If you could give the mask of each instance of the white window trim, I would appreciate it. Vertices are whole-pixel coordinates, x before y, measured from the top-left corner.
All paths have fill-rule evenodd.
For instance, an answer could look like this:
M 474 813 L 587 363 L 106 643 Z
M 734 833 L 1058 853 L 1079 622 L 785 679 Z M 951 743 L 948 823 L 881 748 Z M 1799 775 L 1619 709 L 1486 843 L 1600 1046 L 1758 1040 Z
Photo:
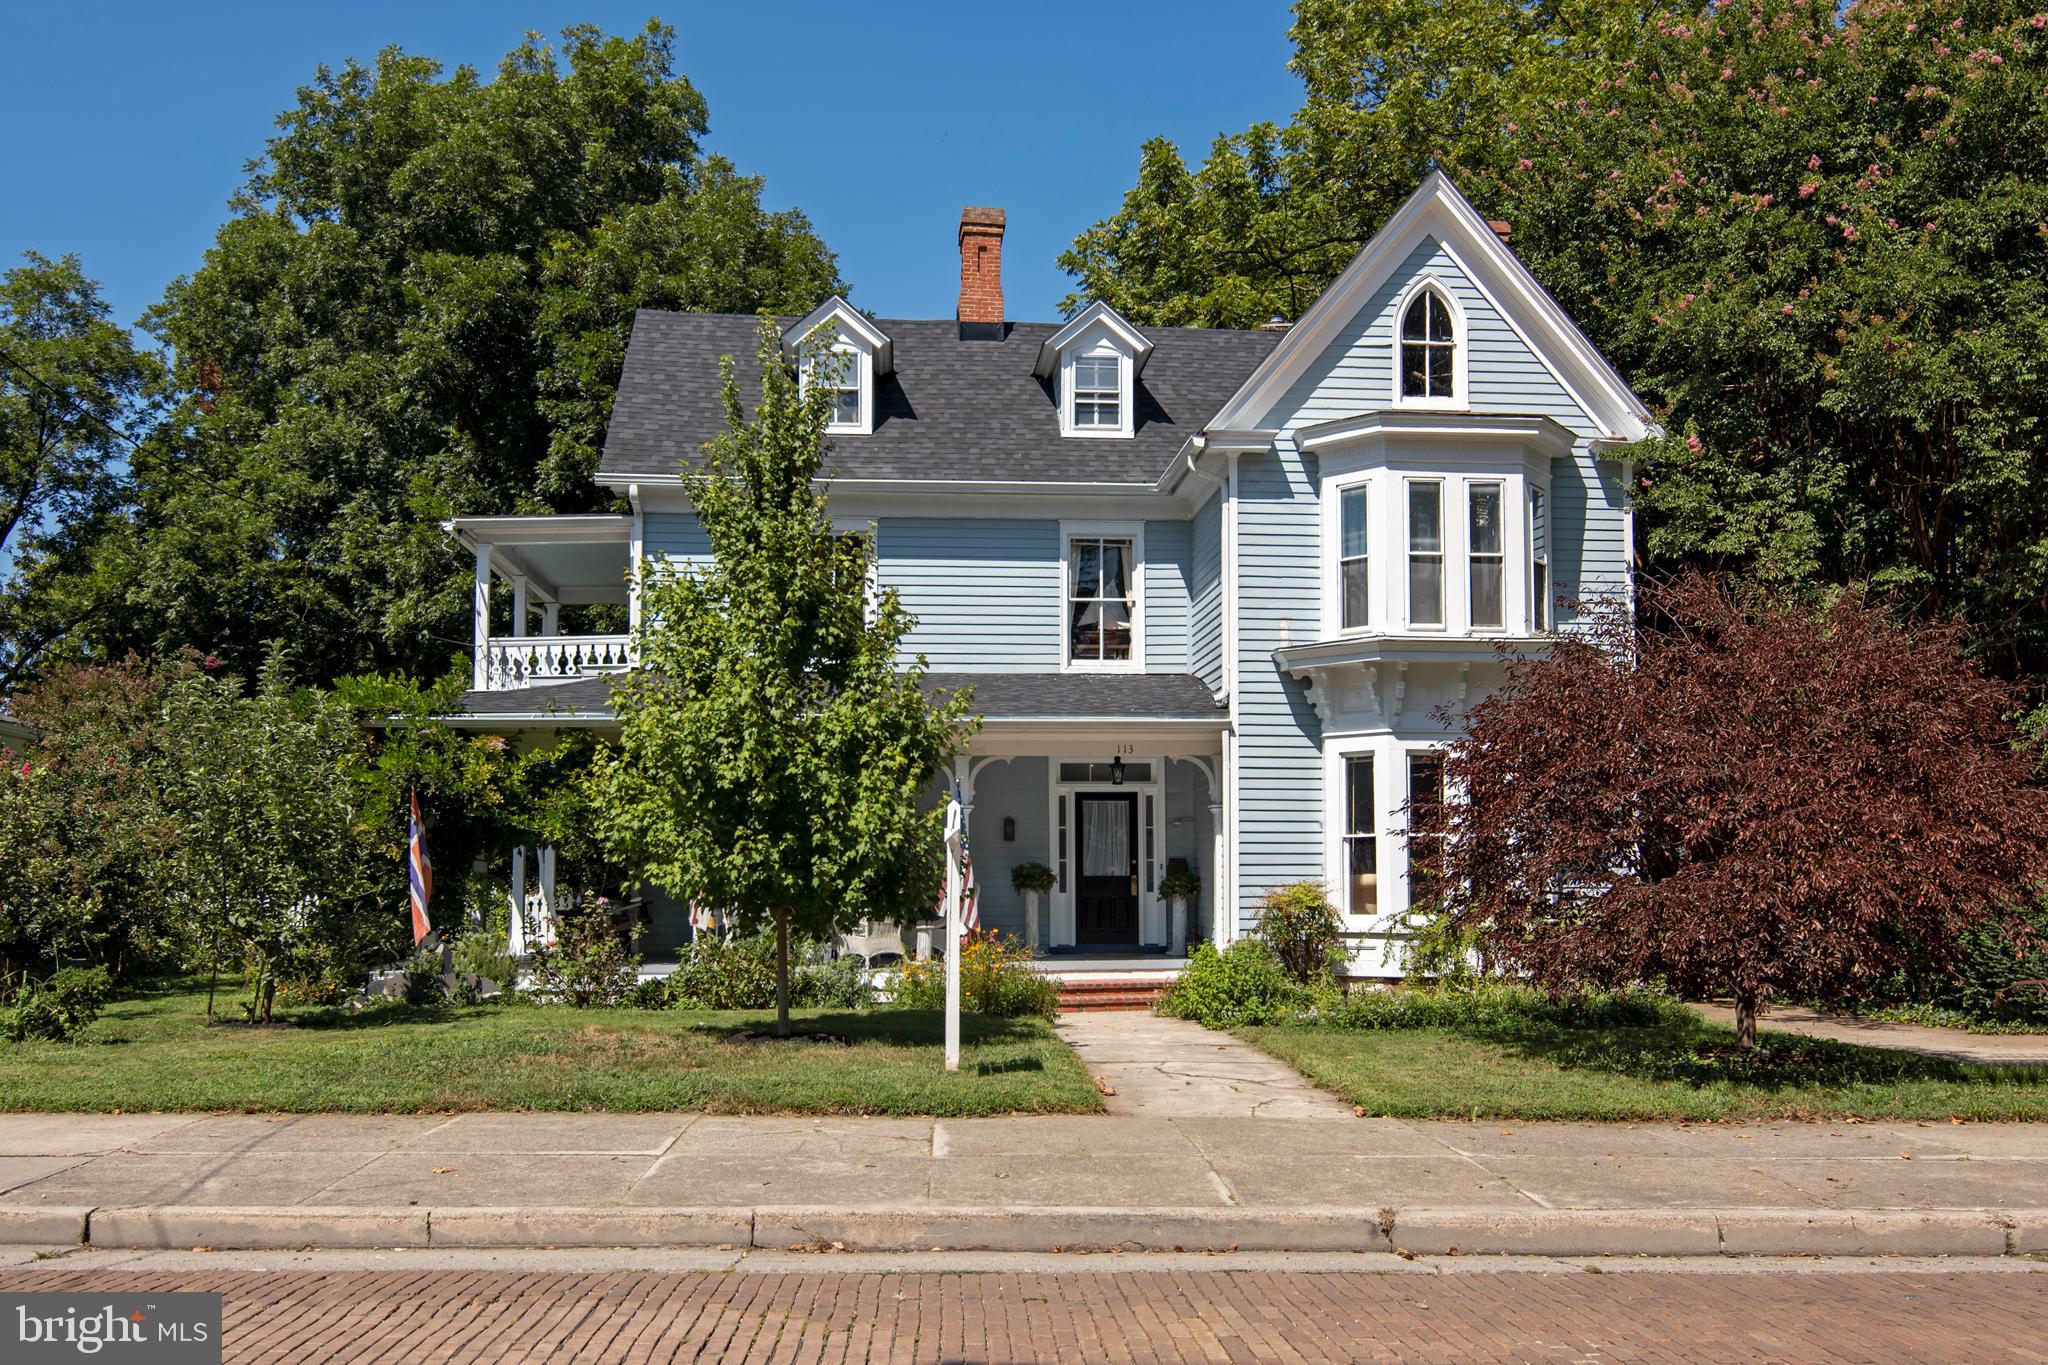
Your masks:
M 1326 624 L 1322 632 L 1324 638 L 1354 638 L 1387 633 L 1386 588 L 1387 556 L 1382 547 L 1383 504 L 1386 500 L 1385 481 L 1378 471 L 1362 471 L 1324 480 L 1322 490 L 1322 619 Z M 1368 571 L 1367 575 L 1368 617 L 1365 626 L 1343 627 L 1342 553 L 1342 493 L 1351 488 L 1364 488 L 1366 498 Z
M 833 514 L 832 521 L 834 534 L 860 533 L 869 537 L 871 553 L 864 577 L 864 619 L 872 625 L 878 613 L 881 592 L 879 542 L 880 518 L 850 514 Z
M 1554 576 L 1551 570 L 1555 514 L 1548 482 L 1527 479 L 1524 488 L 1523 562 L 1526 581 L 1523 586 L 1527 628 L 1530 635 L 1545 633 L 1553 624 L 1554 609 L 1550 600 L 1555 594 Z M 1536 527 L 1535 508 L 1539 498 L 1544 506 L 1544 549 L 1540 557 L 1535 553 Z M 1544 568 L 1544 588 L 1541 601 L 1537 594 L 1534 569 L 1539 562 Z
M 1133 434 L 1134 363 L 1132 355 L 1109 335 L 1104 334 L 1088 345 L 1074 345 L 1061 355 L 1059 369 L 1059 408 L 1062 436 L 1083 439 L 1129 439 Z M 1116 426 L 1079 426 L 1075 421 L 1074 376 L 1075 361 L 1084 358 L 1096 359 L 1114 358 L 1118 364 L 1119 422 Z
M 1518 625 L 1514 596 L 1519 578 L 1509 556 L 1516 539 L 1508 513 L 1510 502 L 1516 490 L 1516 481 L 1508 476 L 1474 475 L 1457 480 L 1462 488 L 1461 510 L 1463 518 L 1461 538 L 1463 542 L 1461 592 L 1467 633 L 1476 636 L 1506 636 Z M 1471 540 L 1471 522 L 1474 490 L 1483 485 L 1491 485 L 1498 490 L 1501 550 L 1497 557 L 1501 567 L 1501 622 L 1496 625 L 1478 625 L 1473 618 L 1471 581 L 1474 556 Z M 1525 582 L 1521 591 L 1528 591 Z
M 873 434 L 873 357 L 867 350 L 841 333 L 829 349 L 833 355 L 852 355 L 855 384 L 858 393 L 858 418 L 852 422 L 844 422 L 828 417 L 826 428 L 827 434 Z M 812 366 L 806 365 L 803 378 L 806 391 L 813 381 Z
M 1466 319 L 1454 289 L 1434 274 L 1424 274 L 1412 282 L 1398 298 L 1390 319 L 1391 337 L 1389 371 L 1390 396 L 1393 406 L 1407 409 L 1466 410 L 1470 409 L 1469 369 L 1470 335 Z M 1451 316 L 1453 330 L 1453 392 L 1449 397 L 1404 396 L 1402 382 L 1402 326 L 1408 309 L 1418 296 L 1426 292 L 1435 293 Z
M 1060 528 L 1058 619 L 1062 671 L 1087 672 L 1145 672 L 1146 565 L 1143 521 L 1061 521 Z M 1124 661 L 1075 660 L 1071 655 L 1071 635 L 1069 621 L 1072 539 L 1097 536 L 1127 539 L 1131 541 L 1133 602 L 1131 659 Z
M 1457 634 L 1459 594 L 1453 593 L 1451 567 L 1458 561 L 1454 539 L 1451 511 L 1455 491 L 1464 480 L 1437 473 L 1403 473 L 1398 475 L 1401 487 L 1399 533 L 1400 576 L 1397 584 L 1401 619 L 1410 632 L 1433 634 Z M 1438 490 L 1439 557 L 1440 622 L 1420 624 L 1413 619 L 1411 560 L 1414 554 L 1412 539 L 1412 495 L 1417 484 L 1435 484 Z
M 1408 905 L 1408 841 L 1405 814 L 1410 757 L 1417 753 L 1441 753 L 1447 746 L 1443 739 L 1413 740 L 1382 734 L 1341 736 L 1326 739 L 1323 746 L 1324 774 L 1325 885 L 1335 889 L 1347 932 L 1404 933 Z M 1345 844 L 1344 760 L 1365 755 L 1373 758 L 1378 845 L 1377 904 L 1371 912 L 1355 913 L 1348 904 L 1348 867 Z

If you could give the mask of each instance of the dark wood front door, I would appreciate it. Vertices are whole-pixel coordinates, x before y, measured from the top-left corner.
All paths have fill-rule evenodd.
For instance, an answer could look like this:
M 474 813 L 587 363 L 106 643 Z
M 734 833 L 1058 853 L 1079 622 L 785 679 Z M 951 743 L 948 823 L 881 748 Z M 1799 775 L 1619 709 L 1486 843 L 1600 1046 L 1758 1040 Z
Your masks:
M 1137 945 L 1139 941 L 1139 908 L 1137 878 L 1137 795 L 1112 795 L 1081 795 L 1077 797 L 1080 862 L 1076 903 L 1076 940 L 1079 945 Z

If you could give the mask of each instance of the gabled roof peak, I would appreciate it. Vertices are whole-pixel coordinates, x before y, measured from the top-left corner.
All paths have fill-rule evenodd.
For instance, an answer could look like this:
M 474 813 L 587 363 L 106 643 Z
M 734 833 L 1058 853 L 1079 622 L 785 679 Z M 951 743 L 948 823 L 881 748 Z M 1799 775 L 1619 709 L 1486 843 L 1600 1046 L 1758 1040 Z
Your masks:
M 1141 372 L 1154 344 L 1147 336 L 1104 301 L 1096 300 L 1086 306 L 1067 323 L 1041 344 L 1033 371 L 1041 378 L 1049 378 L 1058 366 L 1060 354 L 1087 330 L 1099 323 L 1111 331 L 1133 356 L 1133 373 Z
M 871 320 L 854 308 L 840 295 L 833 294 L 806 316 L 783 330 L 783 343 L 786 351 L 793 355 L 807 338 L 820 327 L 833 326 L 853 336 L 874 355 L 877 374 L 889 374 L 893 368 L 893 352 L 890 337 Z

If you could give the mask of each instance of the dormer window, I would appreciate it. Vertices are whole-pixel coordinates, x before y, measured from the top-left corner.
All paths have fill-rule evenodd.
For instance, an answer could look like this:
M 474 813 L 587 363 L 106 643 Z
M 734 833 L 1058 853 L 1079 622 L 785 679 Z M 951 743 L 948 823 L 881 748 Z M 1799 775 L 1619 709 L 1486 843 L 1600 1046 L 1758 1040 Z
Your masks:
M 1072 367 L 1073 385 L 1073 424 L 1076 428 L 1100 430 L 1121 428 L 1122 424 L 1122 392 L 1119 357 L 1112 354 L 1076 358 Z
M 834 434 L 871 435 L 875 424 L 875 392 L 880 379 L 893 371 L 893 345 L 888 335 L 836 295 L 783 333 L 785 352 L 803 358 L 805 386 L 820 385 L 832 395 L 826 429 Z
M 1421 280 L 1401 298 L 1395 317 L 1397 336 L 1394 351 L 1394 395 L 1397 405 L 1447 408 L 1459 405 L 1467 389 L 1465 359 L 1461 350 L 1462 314 L 1452 294 L 1434 279 Z
M 834 349 L 818 357 L 813 366 L 812 382 L 830 391 L 833 398 L 827 428 L 832 431 L 859 431 L 864 429 L 862 391 L 864 357 L 852 350 Z
M 1056 401 L 1061 434 L 1073 437 L 1128 438 L 1134 434 L 1135 393 L 1138 379 L 1154 343 L 1103 302 L 1092 303 L 1041 344 L 1033 373 L 1047 382 Z

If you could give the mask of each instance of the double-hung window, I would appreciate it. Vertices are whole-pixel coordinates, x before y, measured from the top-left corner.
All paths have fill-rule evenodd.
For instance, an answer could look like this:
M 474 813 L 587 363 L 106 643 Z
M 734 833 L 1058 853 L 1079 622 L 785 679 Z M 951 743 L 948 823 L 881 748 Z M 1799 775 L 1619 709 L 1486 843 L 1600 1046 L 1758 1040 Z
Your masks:
M 1368 559 L 1369 541 L 1367 488 L 1361 484 L 1343 488 L 1340 494 L 1340 537 L 1338 569 L 1342 630 L 1363 629 L 1370 624 Z
M 1411 625 L 1439 627 L 1444 626 L 1443 484 L 1434 480 L 1410 480 L 1408 484 L 1408 620 Z
M 1069 544 L 1068 597 L 1068 655 L 1071 663 L 1086 664 L 1128 662 L 1133 658 L 1134 620 L 1136 605 L 1132 539 L 1087 535 L 1071 537 Z
M 1411 752 L 1408 759 L 1408 906 L 1414 910 L 1432 910 L 1440 894 L 1443 869 L 1445 826 L 1444 762 L 1440 752 Z
M 1469 565 L 1470 623 L 1474 629 L 1498 629 L 1504 625 L 1504 572 L 1503 485 L 1498 482 L 1475 482 L 1468 485 L 1469 521 L 1468 557 Z
M 1073 424 L 1076 429 L 1117 430 L 1122 424 L 1120 361 L 1117 356 L 1079 356 L 1072 363 L 1072 386 Z
M 1376 914 L 1378 910 L 1378 843 L 1375 813 L 1374 760 L 1371 754 L 1346 756 L 1343 761 L 1344 847 L 1346 911 L 1354 915 Z
M 1536 634 L 1548 630 L 1550 615 L 1546 500 L 1543 490 L 1532 488 L 1530 492 L 1531 601 L 1531 628 Z
M 828 423 L 829 429 L 858 429 L 861 425 L 861 355 L 849 350 L 835 349 L 820 355 L 813 366 L 814 381 L 830 392 L 831 408 Z

